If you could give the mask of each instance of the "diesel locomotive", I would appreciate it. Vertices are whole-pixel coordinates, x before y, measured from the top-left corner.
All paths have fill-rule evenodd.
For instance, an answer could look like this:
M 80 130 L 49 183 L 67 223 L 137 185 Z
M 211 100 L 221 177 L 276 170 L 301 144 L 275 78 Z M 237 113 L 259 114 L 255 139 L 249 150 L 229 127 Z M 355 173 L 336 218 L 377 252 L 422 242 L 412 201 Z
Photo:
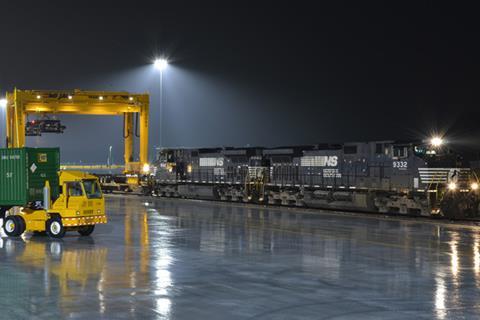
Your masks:
M 291 206 L 297 206 L 424 216 L 442 216 L 450 218 L 479 218 L 479 180 L 462 156 L 446 146 L 439 137 L 428 141 L 380 141 L 267 148 L 257 147 L 229 148 L 180 148 L 159 150 L 156 161 L 151 166 L 152 172 L 142 183 L 142 193 L 160 196 L 229 201 Z

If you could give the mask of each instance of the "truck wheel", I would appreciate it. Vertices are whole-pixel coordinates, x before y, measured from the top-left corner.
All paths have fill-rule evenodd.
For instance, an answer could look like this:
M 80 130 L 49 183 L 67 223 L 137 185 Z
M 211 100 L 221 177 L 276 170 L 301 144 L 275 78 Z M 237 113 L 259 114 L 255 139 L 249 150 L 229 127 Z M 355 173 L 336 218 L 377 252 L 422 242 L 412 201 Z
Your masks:
M 25 232 L 26 228 L 26 223 L 23 217 L 21 216 L 13 216 L 16 218 L 17 222 L 20 226 L 20 234 L 18 235 L 22 235 Z
M 66 232 L 66 231 L 62 223 L 61 219 L 57 217 L 53 217 L 53 218 L 48 219 L 46 223 L 46 232 L 49 237 L 54 238 L 63 238 Z
M 89 225 L 91 226 L 87 226 L 81 227 L 78 231 L 78 233 L 82 236 L 89 236 L 94 231 L 95 227 L 95 225 Z
M 12 237 L 17 237 L 21 235 L 25 230 L 25 222 L 22 217 L 18 216 L 8 216 L 5 220 L 3 227 L 5 232 L 7 236 Z

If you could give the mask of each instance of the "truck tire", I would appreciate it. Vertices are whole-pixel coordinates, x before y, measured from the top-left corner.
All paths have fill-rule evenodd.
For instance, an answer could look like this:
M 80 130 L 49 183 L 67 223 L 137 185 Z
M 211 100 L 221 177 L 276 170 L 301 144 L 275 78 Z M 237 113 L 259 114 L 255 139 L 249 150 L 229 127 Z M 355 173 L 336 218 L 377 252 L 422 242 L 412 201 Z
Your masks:
M 26 223 L 23 217 L 21 216 L 14 216 L 17 220 L 17 221 L 20 226 L 20 234 L 18 235 L 22 235 L 25 232 L 26 228 Z
M 21 235 L 25 230 L 25 222 L 23 218 L 19 216 L 8 216 L 5 220 L 3 226 L 6 235 L 10 237 L 17 237 Z
M 94 229 L 95 229 L 95 225 L 88 225 L 90 226 L 85 226 L 78 229 L 78 233 L 82 236 L 88 236 L 93 233 Z
M 63 238 L 66 232 L 60 217 L 52 217 L 46 221 L 46 232 L 49 237 L 54 238 Z

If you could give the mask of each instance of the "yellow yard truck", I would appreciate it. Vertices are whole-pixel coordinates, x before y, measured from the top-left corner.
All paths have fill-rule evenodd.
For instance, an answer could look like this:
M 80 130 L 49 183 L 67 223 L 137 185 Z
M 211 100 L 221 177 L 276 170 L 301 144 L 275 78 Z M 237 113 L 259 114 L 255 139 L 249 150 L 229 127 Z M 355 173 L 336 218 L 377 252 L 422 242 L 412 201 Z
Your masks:
M 60 165 L 58 148 L 12 148 L 8 149 L 0 149 L 0 219 L 3 218 L 3 228 L 6 235 L 12 237 L 19 236 L 26 232 L 45 232 L 52 238 L 62 238 L 67 231 L 77 231 L 83 236 L 90 235 L 94 230 L 96 224 L 106 223 L 104 198 L 99 185 L 97 177 L 79 171 L 58 171 Z

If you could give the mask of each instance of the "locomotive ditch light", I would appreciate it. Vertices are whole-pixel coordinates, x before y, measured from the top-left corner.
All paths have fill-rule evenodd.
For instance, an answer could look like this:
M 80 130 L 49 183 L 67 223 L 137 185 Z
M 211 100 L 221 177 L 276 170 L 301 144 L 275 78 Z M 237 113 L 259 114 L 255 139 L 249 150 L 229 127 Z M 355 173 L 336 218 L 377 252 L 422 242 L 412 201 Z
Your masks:
M 435 136 L 430 139 L 431 146 L 432 145 L 434 147 L 439 147 L 443 145 L 444 143 L 444 142 L 443 138 L 442 138 L 438 136 Z
M 477 182 L 473 182 L 470 187 L 472 187 L 470 188 L 474 191 L 477 191 L 479 188 L 479 184 Z
M 455 191 L 457 188 L 457 184 L 453 182 L 450 182 L 448 185 L 448 189 L 451 191 Z

